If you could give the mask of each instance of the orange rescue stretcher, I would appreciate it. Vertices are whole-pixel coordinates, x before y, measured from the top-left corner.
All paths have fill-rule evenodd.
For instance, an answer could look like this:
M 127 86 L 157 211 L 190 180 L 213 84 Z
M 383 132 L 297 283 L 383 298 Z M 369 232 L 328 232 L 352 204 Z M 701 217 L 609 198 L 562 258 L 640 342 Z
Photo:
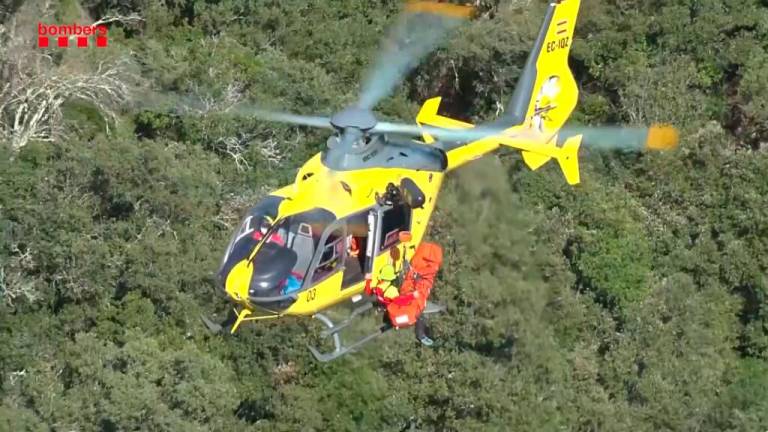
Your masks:
M 315 358 L 322 362 L 330 361 L 356 349 L 394 328 L 398 329 L 413 326 L 422 314 L 429 314 L 441 312 L 444 308 L 428 301 L 437 274 L 443 259 L 442 248 L 434 243 L 424 242 L 418 246 L 407 268 L 398 296 L 390 299 L 384 298 L 383 293 L 379 287 L 370 287 L 370 280 L 366 290 L 371 295 L 364 304 L 353 311 L 348 318 L 336 325 L 328 322 L 329 328 L 320 333 L 323 338 L 332 336 L 334 340 L 335 350 L 329 353 L 322 353 L 312 346 L 308 346 Z M 377 331 L 347 346 L 342 344 L 339 333 L 343 329 L 351 324 L 355 317 L 374 308 L 376 304 L 385 306 L 388 319 Z
M 442 263 L 442 248 L 434 243 L 424 242 L 419 245 L 411 261 L 400 289 L 400 294 L 389 302 L 386 307 L 390 322 L 396 329 L 414 325 L 426 306 L 438 271 Z

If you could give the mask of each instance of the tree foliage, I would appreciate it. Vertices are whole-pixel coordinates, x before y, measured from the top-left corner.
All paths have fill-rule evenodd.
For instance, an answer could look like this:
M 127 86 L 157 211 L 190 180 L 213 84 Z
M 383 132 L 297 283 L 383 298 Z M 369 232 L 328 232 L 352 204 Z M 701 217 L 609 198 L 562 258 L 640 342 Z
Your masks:
M 91 77 L 103 62 L 122 60 L 141 81 L 112 122 L 87 100 L 62 100 L 56 125 L 67 131 L 52 142 L 31 138 L 19 149 L 8 136 L 0 137 L 0 425 L 1 431 L 228 430 L 763 430 L 768 428 L 768 203 L 768 156 L 768 6 L 760 0 L 650 1 L 583 0 L 570 63 L 582 92 L 573 121 L 586 124 L 672 122 L 684 132 L 679 151 L 640 155 L 592 152 L 582 156 L 582 185 L 568 187 L 554 163 L 530 173 L 517 154 L 506 152 L 469 165 L 446 182 L 429 235 L 444 246 L 447 258 L 433 294 L 449 311 L 430 320 L 439 345 L 431 350 L 417 345 L 408 331 L 387 335 L 378 344 L 329 364 L 316 364 L 304 349 L 319 327 L 300 319 L 254 325 L 223 339 L 207 334 L 197 316 L 218 314 L 228 306 L 213 291 L 212 276 L 241 212 L 270 190 L 293 180 L 297 167 L 325 145 L 323 132 L 261 123 L 238 115 L 235 102 L 252 102 L 301 113 L 330 113 L 355 99 L 361 77 L 376 52 L 383 31 L 401 5 L 394 1 L 130 1 L 63 1 L 48 17 L 92 21 L 105 16 L 138 14 L 140 22 L 110 21 L 108 50 L 68 50 L 51 57 L 56 72 Z M 429 57 L 379 109 L 384 116 L 409 120 L 426 97 L 443 95 L 446 113 L 472 120 L 492 120 L 506 105 L 543 15 L 545 2 L 477 1 L 480 12 L 452 41 Z M 0 9 L 0 50 L 37 49 L 10 41 L 8 28 L 27 30 L 30 3 Z M 200 112 L 180 112 L 160 95 L 176 93 Z M 14 75 L 7 56 L 0 58 L 0 78 Z

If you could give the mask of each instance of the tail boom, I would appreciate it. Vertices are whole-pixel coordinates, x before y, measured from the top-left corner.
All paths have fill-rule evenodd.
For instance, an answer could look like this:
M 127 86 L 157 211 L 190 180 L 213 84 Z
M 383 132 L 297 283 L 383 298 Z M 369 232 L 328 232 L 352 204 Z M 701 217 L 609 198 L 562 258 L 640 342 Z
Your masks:
M 568 59 L 581 0 L 551 0 L 545 15 L 544 20 L 507 109 L 507 114 L 489 126 L 503 132 L 461 145 L 447 148 L 448 170 L 454 169 L 468 162 L 479 158 L 503 145 L 521 150 L 524 162 L 534 171 L 553 158 L 557 160 L 568 184 L 579 184 L 579 172 L 577 155 L 582 139 L 581 135 L 569 137 L 561 147 L 557 146 L 558 132 L 570 116 L 576 105 L 578 97 L 578 88 L 568 64 Z M 440 97 L 426 100 L 416 119 L 418 124 L 448 129 L 463 129 L 476 127 L 475 125 L 439 115 Z M 424 140 L 428 143 L 436 142 L 433 137 L 424 132 Z
M 514 126 L 497 135 L 492 135 L 452 149 L 447 151 L 448 165 L 447 170 L 452 170 L 494 151 L 502 145 L 520 150 L 524 161 L 533 170 L 538 169 L 554 157 L 558 162 L 568 183 L 572 185 L 579 183 L 578 150 L 581 142 L 582 134 L 567 139 L 561 148 L 556 145 L 557 135 L 548 136 L 520 126 Z M 475 125 L 439 115 L 438 111 L 441 98 L 435 97 L 426 101 L 417 116 L 416 120 L 419 125 L 426 125 L 448 129 L 473 129 Z M 435 139 L 425 131 L 423 136 L 426 143 L 434 143 Z

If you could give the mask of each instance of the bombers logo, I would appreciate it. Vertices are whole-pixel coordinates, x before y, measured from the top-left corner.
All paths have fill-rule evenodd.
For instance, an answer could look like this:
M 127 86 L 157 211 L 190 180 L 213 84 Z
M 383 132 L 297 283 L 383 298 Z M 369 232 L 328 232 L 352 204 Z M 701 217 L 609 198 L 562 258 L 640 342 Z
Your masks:
M 56 38 L 58 47 L 68 47 L 71 38 L 76 38 L 76 44 L 78 48 L 84 47 L 88 47 L 90 36 L 95 36 L 95 43 L 97 47 L 107 47 L 107 27 L 103 25 L 94 26 L 74 24 L 70 25 L 62 25 L 38 23 L 38 46 L 41 48 L 49 47 L 49 36 Z

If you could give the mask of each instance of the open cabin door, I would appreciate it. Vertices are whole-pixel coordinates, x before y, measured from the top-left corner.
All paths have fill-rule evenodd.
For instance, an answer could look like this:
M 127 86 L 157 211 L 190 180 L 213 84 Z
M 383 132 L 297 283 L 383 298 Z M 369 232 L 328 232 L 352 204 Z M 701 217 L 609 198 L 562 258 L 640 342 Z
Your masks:
M 372 208 L 350 216 L 344 220 L 348 225 L 347 233 L 349 242 L 354 240 L 359 246 L 359 255 L 348 254 L 345 260 L 344 279 L 342 283 L 342 289 L 354 286 L 367 278 L 375 279 L 374 271 L 390 259 L 390 255 L 384 254 L 399 243 L 398 234 L 402 231 L 410 231 L 411 217 L 411 208 L 402 203 L 392 204 L 386 204 L 377 204 Z
M 366 259 L 365 272 L 367 276 L 372 276 L 374 266 L 374 262 L 379 255 L 383 252 L 384 247 L 388 247 L 387 243 L 391 243 L 390 238 L 386 236 L 383 231 L 385 227 L 385 219 L 387 212 L 394 209 L 395 207 L 387 204 L 383 205 L 378 204 L 370 210 L 368 218 L 368 225 L 369 231 L 366 252 Z
M 403 203 L 398 203 L 393 205 L 387 204 L 377 205 L 370 211 L 368 219 L 369 223 L 369 238 L 366 250 L 366 261 L 365 274 L 373 276 L 374 262 L 378 260 L 392 260 L 397 261 L 402 259 L 398 254 L 392 255 L 392 249 L 400 244 L 399 234 L 404 231 L 410 231 L 411 227 L 412 209 Z
M 369 211 L 368 218 L 368 240 L 366 246 L 366 256 L 364 268 L 364 273 L 366 278 L 371 278 L 372 275 L 375 253 L 374 251 L 378 250 L 381 226 L 379 222 L 381 219 L 381 212 L 378 205 Z

